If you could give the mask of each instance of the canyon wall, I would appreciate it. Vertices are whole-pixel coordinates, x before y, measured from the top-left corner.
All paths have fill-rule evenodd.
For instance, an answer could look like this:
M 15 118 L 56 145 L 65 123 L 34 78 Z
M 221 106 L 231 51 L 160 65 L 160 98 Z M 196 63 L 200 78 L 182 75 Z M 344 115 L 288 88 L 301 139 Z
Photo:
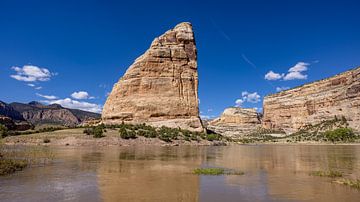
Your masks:
M 186 129 L 194 131 L 203 131 L 203 127 L 199 117 L 198 100 L 198 83 L 197 60 L 197 53 L 193 30 L 191 23 L 180 23 L 175 28 L 168 31 L 159 37 L 155 38 L 150 47 L 143 55 L 136 59 L 134 63 L 129 67 L 124 75 L 114 86 L 104 106 L 102 113 L 102 123 L 109 124 L 131 123 L 134 124 L 145 123 L 154 126 L 163 126 Z
M 215 132 L 231 138 L 238 138 L 249 134 L 255 131 L 261 126 L 261 117 L 259 113 L 255 109 L 251 108 L 244 108 L 232 107 L 224 110 L 224 111 L 220 117 L 209 122 L 206 128 Z
M 319 123 L 324 120 L 334 119 L 336 115 L 338 118 L 345 117 L 348 122 L 350 127 L 360 132 L 360 68 L 357 68 L 332 77 L 311 83 L 292 89 L 284 91 L 271 95 L 265 97 L 263 107 L 264 111 L 263 126 L 268 129 L 283 130 L 287 133 L 295 132 L 303 126 L 311 124 L 313 125 Z

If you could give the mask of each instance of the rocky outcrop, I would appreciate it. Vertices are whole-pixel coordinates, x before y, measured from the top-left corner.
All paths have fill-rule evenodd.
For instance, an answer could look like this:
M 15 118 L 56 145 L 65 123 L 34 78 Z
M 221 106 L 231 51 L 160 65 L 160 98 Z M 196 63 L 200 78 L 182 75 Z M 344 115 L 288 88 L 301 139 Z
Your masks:
M 98 119 L 100 118 L 100 114 L 90 112 L 86 112 L 81 110 L 64 108 L 60 105 L 56 104 L 48 105 L 44 105 L 38 102 L 31 102 L 27 104 L 21 103 L 12 103 L 8 105 L 15 111 L 20 114 L 23 119 L 34 125 L 40 125 L 47 124 L 52 125 L 69 126 L 71 127 L 76 126 L 86 121 L 91 120 Z
M 168 31 L 153 41 L 149 49 L 141 56 L 129 67 L 124 75 L 115 85 L 104 106 L 102 113 L 102 119 L 104 124 L 136 123 L 145 123 L 154 126 L 158 126 L 179 127 L 185 129 L 196 131 L 202 131 L 203 127 L 199 117 L 198 100 L 197 52 L 195 44 L 194 34 L 190 23 L 180 23 L 175 28 Z
M 335 116 L 339 117 L 345 117 L 350 127 L 358 131 L 360 130 L 360 67 L 352 70 L 345 72 L 330 78 L 308 84 L 292 89 L 264 97 L 264 111 L 263 126 L 268 129 L 283 130 L 288 133 L 294 132 L 306 125 L 321 123 L 322 121 L 327 120 L 334 119 Z
M 21 114 L 17 111 L 10 105 L 4 102 L 0 101 L 0 116 L 7 117 L 8 117 L 14 120 L 19 120 L 23 121 L 24 119 Z
M 231 107 L 224 110 L 224 111 L 220 117 L 209 122 L 207 126 L 208 129 L 228 137 L 233 138 L 237 138 L 245 136 L 253 132 L 261 126 L 261 115 L 256 110 L 252 108 L 248 109 L 235 107 Z

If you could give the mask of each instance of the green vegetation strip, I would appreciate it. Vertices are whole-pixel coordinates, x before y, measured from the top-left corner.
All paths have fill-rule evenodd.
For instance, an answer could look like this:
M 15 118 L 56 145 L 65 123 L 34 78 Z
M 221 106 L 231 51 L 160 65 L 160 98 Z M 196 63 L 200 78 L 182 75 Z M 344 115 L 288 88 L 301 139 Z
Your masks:
M 360 190 L 360 180 L 358 179 L 354 180 L 350 179 L 341 179 L 334 182 L 345 185 L 350 187 L 355 188 L 359 190 Z
M 52 152 L 48 148 L 42 147 L 34 147 L 24 148 L 13 146 L 6 146 L 0 144 L 0 175 L 5 175 L 10 174 L 28 167 L 40 165 L 45 165 L 52 162 L 54 156 Z
M 116 125 L 106 125 L 100 124 L 100 125 L 87 128 L 84 129 L 84 133 L 88 135 L 92 135 L 93 137 L 98 138 L 104 137 L 103 133 L 106 132 L 106 129 L 119 129 L 119 134 L 122 139 L 135 139 L 141 136 L 147 138 L 158 138 L 163 141 L 167 142 L 171 142 L 175 140 L 196 141 L 204 140 L 213 141 L 219 141 L 225 139 L 221 135 L 217 134 L 209 134 L 202 132 L 195 132 L 178 128 L 171 128 L 163 126 L 159 128 L 154 127 L 144 124 L 139 124 L 135 125 L 131 124 L 123 124 Z
M 327 177 L 334 178 L 338 177 L 342 177 L 343 175 L 343 173 L 342 172 L 330 170 L 331 171 L 314 171 L 309 174 L 312 176 Z
M 193 174 L 200 175 L 244 175 L 244 172 L 231 170 L 227 170 L 222 168 L 198 168 L 193 170 Z
M 23 169 L 28 165 L 26 161 L 25 160 L 21 160 L 5 159 L 0 159 L 0 176 L 3 175 L 5 175 L 13 173 L 16 171 L 19 171 Z

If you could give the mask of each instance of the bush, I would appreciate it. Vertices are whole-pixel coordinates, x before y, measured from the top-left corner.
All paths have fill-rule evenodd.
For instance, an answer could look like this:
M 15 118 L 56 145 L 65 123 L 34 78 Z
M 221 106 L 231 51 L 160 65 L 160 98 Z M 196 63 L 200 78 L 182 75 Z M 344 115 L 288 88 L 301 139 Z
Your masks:
M 217 134 L 208 134 L 207 136 L 206 134 L 206 139 L 210 141 L 219 140 L 220 140 L 221 136 Z
M 87 135 L 91 135 L 95 138 L 100 138 L 104 137 L 103 132 L 104 134 L 104 127 L 103 125 L 99 125 L 91 128 L 85 128 L 83 132 L 83 133 Z
M 136 137 L 136 135 L 135 131 L 131 130 L 127 130 L 125 127 L 121 127 L 119 130 L 120 136 L 121 138 L 126 139 L 135 139 Z
M 342 141 L 346 142 L 353 141 L 356 137 L 352 129 L 348 128 L 338 128 L 338 129 L 327 131 L 324 134 L 324 135 L 326 138 L 328 140 L 332 142 Z
M 43 143 L 50 143 L 50 139 L 49 138 L 45 138 L 43 141 Z
M 27 162 L 23 160 L 22 160 L 4 159 L 0 158 L 0 176 L 10 174 L 16 171 L 18 171 L 23 169 L 27 166 Z
M 8 136 L 7 135 L 8 130 L 7 127 L 1 124 L 0 125 L 0 138 Z

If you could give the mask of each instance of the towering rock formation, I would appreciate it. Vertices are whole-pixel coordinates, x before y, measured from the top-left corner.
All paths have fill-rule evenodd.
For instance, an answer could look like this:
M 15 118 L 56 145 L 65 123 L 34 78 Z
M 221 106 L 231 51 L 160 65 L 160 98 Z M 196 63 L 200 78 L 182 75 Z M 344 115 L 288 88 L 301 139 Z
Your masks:
M 324 120 L 332 119 L 336 116 L 340 118 L 343 116 L 347 119 L 350 128 L 360 131 L 360 67 L 352 70 L 345 72 L 330 78 L 308 84 L 292 89 L 264 97 L 264 110 L 263 127 L 270 129 L 283 129 L 285 132 L 290 133 L 294 132 L 305 125 L 319 123 Z
M 219 118 L 215 119 L 208 124 L 207 128 L 217 133 L 219 133 L 225 136 L 233 138 L 238 138 L 249 134 L 253 132 L 261 126 L 260 115 L 255 109 L 251 108 L 246 109 L 246 108 L 231 107 L 224 110 L 223 114 Z
M 155 126 L 159 126 L 178 127 L 195 131 L 202 131 L 203 127 L 199 117 L 198 102 L 198 84 L 197 61 L 197 53 L 193 31 L 190 23 L 180 23 L 173 29 L 168 31 L 159 37 L 154 39 L 149 49 L 130 66 L 123 77 L 116 83 L 103 108 L 102 117 L 103 123 L 108 124 L 132 123 L 144 123 Z

